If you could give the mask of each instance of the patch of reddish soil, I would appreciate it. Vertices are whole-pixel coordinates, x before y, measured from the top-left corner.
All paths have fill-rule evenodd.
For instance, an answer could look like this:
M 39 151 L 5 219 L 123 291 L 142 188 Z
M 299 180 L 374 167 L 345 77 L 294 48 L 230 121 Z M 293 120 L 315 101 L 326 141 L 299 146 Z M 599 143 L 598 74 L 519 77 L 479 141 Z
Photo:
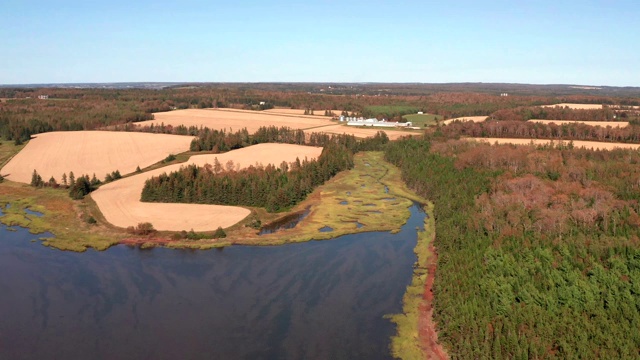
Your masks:
M 438 336 L 436 328 L 436 324 L 433 319 L 433 285 L 434 283 L 438 256 L 435 247 L 431 243 L 429 250 L 431 254 L 427 266 L 428 273 L 424 290 L 423 299 L 425 300 L 420 308 L 419 329 L 419 336 L 427 359 L 434 359 L 443 360 L 448 359 L 447 351 L 438 342 Z

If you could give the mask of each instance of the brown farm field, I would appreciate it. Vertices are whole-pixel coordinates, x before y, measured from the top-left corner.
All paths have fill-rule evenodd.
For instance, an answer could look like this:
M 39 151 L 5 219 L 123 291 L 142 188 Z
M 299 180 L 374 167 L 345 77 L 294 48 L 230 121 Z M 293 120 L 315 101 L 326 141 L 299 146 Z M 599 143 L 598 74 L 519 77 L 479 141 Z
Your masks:
M 353 135 L 360 138 L 372 137 L 379 131 L 384 131 L 391 140 L 396 140 L 403 136 L 414 135 L 418 133 L 414 132 L 398 130 L 389 130 L 389 128 L 373 127 L 359 127 L 336 124 L 313 129 L 313 131 L 325 133 L 330 134 L 346 134 Z
M 290 115 L 306 117 L 319 118 L 326 119 L 330 117 L 324 116 L 325 110 L 314 110 L 314 115 L 304 115 L 305 109 L 297 109 L 277 108 L 271 109 L 265 110 L 262 112 L 273 114 Z M 339 116 L 342 111 L 340 110 L 331 110 L 334 114 Z
M 170 154 L 175 154 L 188 151 L 192 138 L 188 136 L 142 133 L 95 131 L 78 131 L 74 132 L 52 132 L 35 135 L 31 141 L 0 170 L 0 174 L 13 181 L 30 184 L 32 175 L 35 169 L 45 182 L 52 176 L 60 183 L 63 172 L 67 174 L 72 171 L 76 177 L 85 174 L 90 176 L 95 173 L 99 179 L 116 170 L 123 174 L 134 172 L 138 166 L 142 168 L 149 166 L 162 160 Z
M 502 138 L 467 138 L 470 140 L 482 142 L 486 142 L 492 144 L 496 143 L 501 144 L 528 145 L 532 144 L 537 145 L 545 145 L 552 142 L 555 144 L 568 144 L 570 140 L 559 140 L 537 139 Z M 598 150 L 610 150 L 618 148 L 625 149 L 640 149 L 640 144 L 618 143 L 587 141 L 574 140 L 572 143 L 574 147 Z
M 201 127 L 208 127 L 212 129 L 223 130 L 223 129 L 236 131 L 246 127 L 249 133 L 253 133 L 263 126 L 289 127 L 293 129 L 307 129 L 331 124 L 330 118 L 321 116 L 289 115 L 246 110 L 226 109 L 187 109 L 167 112 L 154 113 L 154 120 L 140 122 L 136 123 L 141 126 L 155 125 L 156 126 L 162 124 L 176 126 L 183 125 L 188 127 L 192 126 Z
M 160 125 L 207 127 L 220 130 L 224 129 L 236 131 L 246 127 L 249 133 L 253 133 L 264 126 L 288 127 L 294 129 L 300 129 L 310 132 L 321 132 L 331 134 L 348 134 L 363 138 L 374 136 L 378 130 L 385 131 L 390 139 L 397 139 L 402 136 L 409 135 L 413 133 L 397 130 L 391 130 L 379 128 L 365 129 L 340 125 L 325 116 L 307 115 L 297 114 L 305 110 L 287 109 L 277 109 L 273 110 L 280 112 L 284 111 L 291 112 L 290 114 L 272 112 L 230 109 L 189 109 L 185 110 L 177 110 L 168 112 L 154 113 L 155 119 L 136 123 L 141 126 Z
M 584 121 L 562 120 L 549 120 L 535 119 L 531 119 L 530 122 L 534 122 L 546 124 L 554 123 L 558 125 L 578 123 L 591 126 L 600 126 L 605 127 L 610 126 L 613 128 L 623 128 L 629 126 L 629 122 L 607 121 Z
M 600 104 L 587 104 L 567 103 L 558 103 L 560 104 L 545 105 L 541 107 L 567 107 L 571 109 L 580 109 L 584 110 L 586 109 L 590 110 L 597 109 L 601 109 L 604 107 Z
M 270 143 L 256 145 L 221 154 L 196 155 L 191 157 L 187 163 L 172 165 L 122 179 L 102 186 L 91 195 L 107 221 L 116 226 L 125 228 L 129 226 L 135 226 L 139 223 L 151 222 L 156 230 L 171 231 L 191 230 L 198 231 L 211 231 L 220 227 L 227 228 L 239 222 L 250 214 L 250 210 L 240 207 L 216 205 L 144 203 L 140 201 L 142 189 L 146 180 L 154 176 L 175 171 L 188 164 L 194 164 L 201 166 L 208 164 L 213 164 L 216 157 L 223 166 L 230 160 L 234 162 L 236 168 L 244 168 L 257 163 L 265 165 L 270 164 L 278 165 L 284 161 L 292 162 L 299 158 L 300 160 L 318 158 L 323 148 L 288 144 L 274 144 Z

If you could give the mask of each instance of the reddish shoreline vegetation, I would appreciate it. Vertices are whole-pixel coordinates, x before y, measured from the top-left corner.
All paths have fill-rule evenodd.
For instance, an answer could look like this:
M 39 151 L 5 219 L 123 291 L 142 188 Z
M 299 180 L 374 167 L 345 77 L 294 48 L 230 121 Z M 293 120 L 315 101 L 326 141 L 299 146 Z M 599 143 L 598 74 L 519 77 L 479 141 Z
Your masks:
M 406 359 L 439 358 L 636 358 L 640 350 L 640 217 L 640 90 L 603 90 L 595 96 L 585 89 L 491 84 L 446 85 L 390 84 L 388 96 L 379 96 L 379 85 L 333 88 L 331 95 L 320 84 L 213 85 L 179 89 L 148 90 L 46 89 L 0 89 L 0 190 L 3 224 L 28 227 L 34 232 L 50 231 L 55 237 L 43 240 L 44 245 L 72 251 L 103 250 L 114 245 L 203 249 L 235 245 L 272 245 L 333 238 L 345 234 L 369 231 L 398 231 L 407 220 L 412 200 L 425 206 L 424 231 L 419 230 L 412 281 L 403 298 L 403 313 L 389 316 L 399 329 L 389 348 L 395 357 Z M 119 130 L 108 135 L 143 138 L 159 133 L 180 138 L 174 150 L 162 149 L 139 164 L 132 156 L 124 167 L 100 167 L 94 180 L 87 164 L 72 167 L 75 157 L 117 151 L 97 143 L 68 151 L 64 165 L 34 172 L 33 163 L 56 165 L 36 153 L 27 165 L 22 157 L 54 131 L 71 130 Z M 145 196 L 149 206 L 216 206 L 223 212 L 238 209 L 237 219 L 223 224 L 207 219 L 191 228 L 169 230 L 145 217 L 134 223 L 111 224 L 99 196 L 144 177 L 132 195 L 138 202 L 146 179 Z M 337 121 L 338 115 L 404 121 L 408 118 L 422 121 L 423 131 L 398 131 L 389 136 L 374 129 L 353 130 Z M 274 148 L 285 143 L 313 156 L 308 160 L 270 157 L 263 165 L 227 160 L 260 144 Z M 259 236 L 259 228 L 292 214 L 306 214 L 297 227 Z M 87 188 L 71 200 L 67 174 L 70 169 Z M 553 124 L 536 120 L 577 121 Z M 64 133 L 72 144 L 77 133 Z M 247 128 L 227 128 L 247 121 Z M 268 119 L 286 127 L 268 126 Z M 46 92 L 50 100 L 35 99 Z M 29 143 L 32 134 L 45 133 Z M 140 148 L 132 155 L 148 154 Z
M 430 243 L 429 248 L 430 257 L 427 266 L 427 278 L 425 284 L 423 296 L 424 302 L 419 309 L 421 315 L 419 324 L 420 336 L 420 340 L 424 347 L 424 351 L 427 359 L 431 359 L 444 360 L 449 358 L 446 350 L 438 341 L 437 325 L 434 320 L 434 302 L 433 289 L 436 276 L 438 256 L 434 245 Z

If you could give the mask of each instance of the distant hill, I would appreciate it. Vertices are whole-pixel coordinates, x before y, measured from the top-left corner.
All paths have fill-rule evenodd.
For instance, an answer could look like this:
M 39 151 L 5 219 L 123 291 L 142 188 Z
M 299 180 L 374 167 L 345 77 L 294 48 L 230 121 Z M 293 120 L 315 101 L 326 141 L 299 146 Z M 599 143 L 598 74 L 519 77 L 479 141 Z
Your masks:
M 546 85 L 506 83 L 345 83 L 323 82 L 296 82 L 292 83 L 280 82 L 238 83 L 188 82 L 121 82 L 117 83 L 75 83 L 53 84 L 12 84 L 0 85 L 0 88 L 49 88 L 108 89 L 151 89 L 180 88 L 215 88 L 246 89 L 272 91 L 297 91 L 315 94 L 384 96 L 389 95 L 426 95 L 444 92 L 462 92 L 489 93 L 526 96 L 532 95 L 551 96 L 585 95 L 623 97 L 640 97 L 640 87 L 626 87 L 562 84 L 550 84 Z

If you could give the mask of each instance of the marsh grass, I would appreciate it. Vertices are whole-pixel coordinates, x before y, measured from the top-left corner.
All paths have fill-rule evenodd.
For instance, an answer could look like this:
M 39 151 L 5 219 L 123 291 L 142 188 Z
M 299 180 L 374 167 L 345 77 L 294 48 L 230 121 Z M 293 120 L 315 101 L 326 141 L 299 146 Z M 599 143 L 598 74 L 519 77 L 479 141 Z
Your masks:
M 403 299 L 403 313 L 389 316 L 390 320 L 396 324 L 397 334 L 391 338 L 391 352 L 394 357 L 402 359 L 425 359 L 426 355 L 421 346 L 421 342 L 419 334 L 420 318 L 420 311 L 425 301 L 423 297 L 425 290 L 425 285 L 428 274 L 428 262 L 431 255 L 432 255 L 428 248 L 435 238 L 435 223 L 432 216 L 425 217 L 424 230 L 418 232 L 418 239 L 416 247 L 414 251 L 417 257 L 411 284 L 408 286 Z M 426 203 L 424 210 L 429 214 L 433 213 L 433 203 Z
M 0 218 L 0 222 L 8 226 L 17 226 L 28 228 L 31 233 L 36 234 L 47 232 L 53 233 L 54 237 L 45 237 L 41 238 L 44 245 L 62 250 L 79 251 L 84 251 L 88 248 L 103 250 L 117 243 L 122 239 L 123 235 L 104 226 L 88 224 L 87 219 L 91 216 L 87 211 L 87 206 L 85 202 L 77 202 L 70 199 L 66 191 L 58 189 L 45 188 L 35 189 L 27 185 L 8 181 L 4 181 L 0 186 L 0 206 L 4 214 Z M 41 217 L 26 213 L 25 208 L 42 213 Z
M 398 231 L 406 222 L 410 215 L 409 208 L 413 204 L 411 200 L 399 196 L 406 191 L 404 184 L 401 179 L 399 170 L 392 165 L 385 162 L 381 152 L 364 152 L 356 155 L 354 169 L 340 173 L 333 179 L 317 189 L 307 200 L 300 204 L 297 208 L 302 209 L 310 206 L 311 213 L 294 228 L 285 230 L 251 239 L 247 239 L 262 245 L 273 245 L 291 242 L 299 242 L 311 240 L 321 240 L 333 238 L 347 234 L 376 231 Z M 397 188 L 401 190 L 395 193 L 399 200 L 393 203 L 385 200 Z M 329 227 L 334 231 L 320 233 L 319 229 Z M 385 190 L 385 185 L 391 189 L 388 194 Z

